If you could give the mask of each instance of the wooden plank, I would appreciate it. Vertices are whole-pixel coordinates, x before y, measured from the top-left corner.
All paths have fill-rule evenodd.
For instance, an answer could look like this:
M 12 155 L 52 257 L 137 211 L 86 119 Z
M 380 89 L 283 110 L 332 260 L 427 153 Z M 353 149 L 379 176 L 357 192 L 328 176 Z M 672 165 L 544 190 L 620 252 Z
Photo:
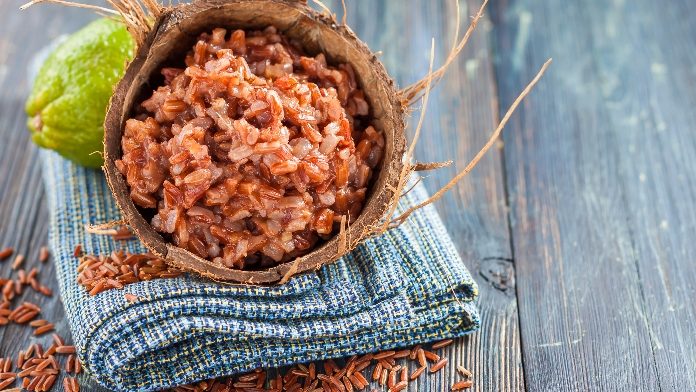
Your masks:
M 692 1 L 660 3 L 648 1 L 570 2 L 512 0 L 495 2 L 497 80 L 502 104 L 505 108 L 548 56 L 556 59 L 551 70 L 517 115 L 505 137 L 505 157 L 510 197 L 514 255 L 516 265 L 526 382 L 529 391 L 670 391 L 695 390 L 696 370 L 693 293 L 696 287 L 693 263 L 695 152 L 693 127 L 696 99 L 693 45 L 696 27 Z
M 524 391 L 514 280 L 502 169 L 502 154 L 497 150 L 491 152 L 470 175 L 440 201 L 436 205 L 466 264 L 480 285 L 481 332 L 460 340 L 446 354 L 454 364 L 460 364 L 472 370 L 475 376 L 475 391 Z M 470 160 L 485 142 L 497 121 L 497 100 L 492 63 L 488 43 L 490 21 L 486 18 L 480 23 L 467 48 L 439 85 L 433 90 L 422 135 L 416 154 L 418 161 L 441 161 L 450 159 L 456 162 L 451 168 L 425 174 L 424 182 L 430 191 L 436 191 Z M 436 65 L 443 62 L 452 44 L 456 19 L 456 4 L 451 1 L 387 1 L 376 2 L 347 1 L 349 26 L 375 51 L 382 51 L 380 58 L 401 87 L 421 79 L 427 72 L 432 37 L 436 43 Z M 432 377 L 432 382 L 418 384 L 412 390 L 444 392 L 458 378 L 452 365 L 445 374 Z M 462 34 L 480 5 L 480 0 L 460 1 Z M 340 20 L 342 15 L 340 1 L 327 2 Z M 410 121 L 415 127 L 418 111 Z
M 623 191 L 631 237 L 645 304 L 641 316 L 647 324 L 661 391 L 696 390 L 696 303 L 693 299 L 696 292 L 696 245 L 693 241 L 696 235 L 696 182 L 696 140 L 694 131 L 696 98 L 696 57 L 693 52 L 696 34 L 696 16 L 693 2 L 688 0 L 673 1 L 662 5 L 642 0 L 632 4 L 610 4 L 605 11 L 595 5 L 589 9 L 589 13 L 602 13 L 590 31 L 600 50 L 617 47 L 617 52 L 597 57 L 596 66 L 599 72 L 614 81 L 603 89 L 607 109 L 617 130 L 617 144 L 625 147 L 619 156 L 620 184 Z M 602 42 L 603 27 L 611 24 L 623 26 L 622 31 L 613 31 L 608 42 Z
M 475 374 L 475 391 L 519 391 L 524 389 L 514 283 L 500 151 L 495 151 L 487 157 L 473 173 L 437 205 L 462 255 L 481 286 L 482 332 L 461 340 L 446 352 L 451 361 L 469 367 Z M 32 53 L 42 47 L 51 37 L 77 29 L 93 16 L 89 12 L 44 5 L 20 13 L 17 9 L 21 1 L 0 2 L 0 63 L 7 67 L 0 69 L 0 138 L 0 172 L 14 175 L 0 179 L 0 245 L 12 245 L 24 251 L 31 249 L 29 260 L 34 263 L 37 247 L 45 242 L 47 228 L 45 209 L 35 147 L 28 140 L 22 107 L 27 92 L 26 65 Z M 491 61 L 487 44 L 489 23 L 486 19 L 474 36 L 461 61 L 455 64 L 446 78 L 433 93 L 423 137 L 417 153 L 418 159 L 425 161 L 452 159 L 457 162 L 456 167 L 427 175 L 426 184 L 432 191 L 442 186 L 483 143 L 496 120 L 497 108 Z M 348 2 L 350 26 L 375 49 L 384 51 L 382 57 L 390 71 L 403 86 L 423 76 L 427 70 L 430 37 L 437 37 L 437 64 L 446 54 L 454 29 L 454 3 L 439 4 L 410 0 L 406 4 L 388 1 L 375 2 L 370 8 L 362 2 Z M 30 341 L 28 329 L 12 327 L 1 331 L 0 354 L 14 353 Z M 457 376 L 451 365 L 447 371 L 419 383 L 412 390 L 445 391 Z M 46 309 L 46 317 L 58 321 L 57 328 L 63 336 L 70 335 L 60 302 L 55 297 L 48 302 L 32 297 Z M 461 14 L 464 27 L 480 2 L 472 0 L 462 4 Z M 57 289 L 50 264 L 42 272 L 44 282 Z M 101 390 L 83 380 L 83 391 Z M 21 35 L 25 40 L 20 47 L 10 39 Z M 10 273 L 6 262 L 0 272 Z
M 94 17 L 90 12 L 67 9 L 55 6 L 37 6 L 23 12 L 18 10 L 23 1 L 14 0 L 0 2 L 0 158 L 0 171 L 3 175 L 0 179 L 0 247 L 10 246 L 27 256 L 24 265 L 27 270 L 35 266 L 40 268 L 39 280 L 56 292 L 50 299 L 27 289 L 21 299 L 37 303 L 42 308 L 41 317 L 55 323 L 57 333 L 70 341 L 70 333 L 59 297 L 53 261 L 43 265 L 37 260 L 40 247 L 47 243 L 47 212 L 38 159 L 38 149 L 30 142 L 25 124 L 24 102 L 28 93 L 27 65 L 34 53 L 46 45 L 53 37 L 76 30 Z M 16 356 L 17 352 L 26 348 L 29 344 L 39 343 L 49 347 L 52 334 L 36 337 L 32 336 L 32 328 L 25 326 L 9 325 L 0 328 L 0 356 Z M 79 378 L 83 391 L 104 391 L 83 374 Z M 0 264 L 0 276 L 17 276 L 11 270 L 11 260 Z M 63 385 L 61 376 L 55 385 Z

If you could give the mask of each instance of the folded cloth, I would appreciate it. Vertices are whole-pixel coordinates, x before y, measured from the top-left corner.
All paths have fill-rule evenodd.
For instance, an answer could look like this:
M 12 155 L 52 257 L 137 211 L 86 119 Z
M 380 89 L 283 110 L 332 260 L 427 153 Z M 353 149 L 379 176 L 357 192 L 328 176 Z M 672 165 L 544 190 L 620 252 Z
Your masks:
M 78 259 L 73 255 L 74 247 L 80 243 L 87 254 L 107 254 L 116 249 L 145 252 L 138 240 L 116 242 L 109 236 L 87 234 L 84 226 L 120 219 L 120 214 L 100 171 L 80 167 L 48 151 L 42 151 L 43 173 L 50 212 L 49 242 L 57 264 L 59 287 L 77 350 L 85 368 L 95 380 L 107 388 L 118 391 L 150 391 L 251 370 L 260 367 L 273 367 L 374 351 L 464 335 L 479 328 L 479 317 L 473 301 L 477 294 L 477 288 L 433 207 L 427 206 L 412 215 L 406 223 L 382 236 L 369 240 L 338 261 L 315 272 L 296 276 L 283 286 L 252 286 L 220 284 L 191 275 L 130 284 L 122 290 L 112 289 L 93 296 L 76 283 Z M 419 184 L 400 203 L 400 211 L 428 196 Z M 126 292 L 139 298 L 134 304 L 126 300 Z

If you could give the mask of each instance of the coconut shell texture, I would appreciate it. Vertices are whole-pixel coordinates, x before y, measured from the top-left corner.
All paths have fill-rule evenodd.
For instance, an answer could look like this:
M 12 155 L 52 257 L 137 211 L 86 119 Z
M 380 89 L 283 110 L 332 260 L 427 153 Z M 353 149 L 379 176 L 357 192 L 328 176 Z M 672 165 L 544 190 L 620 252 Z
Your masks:
M 197 256 L 168 242 L 152 228 L 131 200 L 127 183 L 114 164 L 122 155 L 121 142 L 125 123 L 143 97 L 157 87 L 150 84 L 166 61 L 183 57 L 195 42 L 199 34 L 217 27 L 232 29 L 262 29 L 272 24 L 286 35 L 299 41 L 307 53 L 314 55 L 322 52 L 331 63 L 350 63 L 371 107 L 374 126 L 384 132 L 386 146 L 381 167 L 377 172 L 361 214 L 347 229 L 347 238 L 361 238 L 368 228 L 379 223 L 388 209 L 403 166 L 402 161 L 405 149 L 405 112 L 394 85 L 383 65 L 369 49 L 347 26 L 338 26 L 333 19 L 315 11 L 302 2 L 287 0 L 203 0 L 168 8 L 158 17 L 133 61 L 128 65 L 125 75 L 116 87 L 110 102 L 105 120 L 104 169 L 109 186 L 126 221 L 145 246 L 172 266 L 220 281 L 250 284 L 267 284 L 284 283 L 291 275 L 316 269 L 341 257 L 347 250 L 336 235 L 303 257 L 262 270 L 237 270 L 228 268 Z

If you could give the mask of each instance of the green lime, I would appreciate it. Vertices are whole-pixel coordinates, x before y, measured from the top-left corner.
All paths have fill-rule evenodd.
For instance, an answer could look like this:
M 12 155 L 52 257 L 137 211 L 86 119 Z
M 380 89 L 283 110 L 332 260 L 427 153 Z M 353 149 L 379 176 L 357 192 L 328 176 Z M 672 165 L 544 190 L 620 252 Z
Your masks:
M 134 42 L 123 24 L 114 20 L 105 18 L 94 21 L 72 35 L 49 56 L 42 66 L 35 80 L 32 91 L 26 103 L 26 111 L 29 117 L 28 124 L 34 142 L 40 146 L 54 150 L 63 156 L 79 164 L 90 167 L 98 167 L 104 162 L 100 153 L 103 148 L 103 124 L 107 106 L 115 85 L 123 75 L 128 61 L 133 58 L 135 47 Z

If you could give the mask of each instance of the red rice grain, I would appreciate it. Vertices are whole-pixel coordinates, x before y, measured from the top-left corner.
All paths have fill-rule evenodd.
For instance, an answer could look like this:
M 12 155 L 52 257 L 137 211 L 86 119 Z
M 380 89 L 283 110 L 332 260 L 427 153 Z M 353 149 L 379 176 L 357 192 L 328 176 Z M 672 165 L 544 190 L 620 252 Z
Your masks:
M 435 343 L 431 346 L 433 350 L 434 349 L 440 349 L 450 345 L 454 342 L 453 339 L 446 339 Z
M 424 350 L 421 348 L 419 348 L 417 352 L 417 356 L 418 362 L 421 367 L 423 367 L 427 366 L 427 361 L 426 359 Z
M 39 313 L 39 312 L 31 310 L 29 310 L 24 313 L 23 313 L 14 320 L 15 323 L 20 324 L 24 324 L 35 318 Z
M 18 280 L 14 280 L 14 290 L 16 295 L 21 295 L 23 292 L 23 287 L 22 283 Z
M 16 377 L 10 377 L 0 382 L 0 390 L 3 390 L 14 383 L 16 379 Z
M 159 258 L 149 253 L 145 254 L 132 254 L 119 251 L 106 256 L 100 256 L 86 255 L 82 257 L 78 266 L 78 283 L 87 289 L 91 295 L 95 295 L 106 290 L 114 288 L 120 289 L 131 283 L 165 277 L 169 278 L 179 276 L 182 271 L 170 267 Z M 126 299 L 131 297 L 127 294 Z
M 3 290 L 2 289 L 3 299 L 6 301 L 10 301 L 14 298 L 15 294 L 14 287 L 14 281 L 10 280 L 9 280 L 4 283 Z
M 34 336 L 38 336 L 54 330 L 54 325 L 50 323 L 37 328 L 36 328 L 33 334 Z
M 411 350 L 409 358 L 412 360 L 414 360 L 416 359 L 418 350 L 420 350 L 421 346 L 422 345 L 415 345 Z
M 382 367 L 380 363 L 377 363 L 377 364 L 373 370 L 372 376 L 372 380 L 375 381 L 379 380 L 381 375 L 382 369 Z
M 25 350 L 24 355 L 24 359 L 26 360 L 32 357 L 36 348 L 36 344 L 33 344 L 29 346 L 27 350 Z
M 424 351 L 424 356 L 425 354 L 426 359 L 432 362 L 437 362 L 440 360 L 440 356 L 430 351 Z
M 370 353 L 363 355 L 357 359 L 357 362 L 360 363 L 368 362 L 368 363 L 373 360 L 374 356 L 374 354 Z
M 343 376 L 341 380 L 341 381 L 343 384 L 345 392 L 353 392 L 354 390 L 353 385 L 350 380 L 347 376 Z
M 379 381 L 379 385 L 384 386 L 387 382 L 388 374 L 388 370 L 383 368 L 382 373 Z
M 77 244 L 74 249 L 73 254 L 74 257 L 80 257 L 82 254 L 82 246 L 81 244 Z
M 351 375 L 351 380 L 353 380 L 353 376 L 357 382 L 364 387 L 365 385 L 366 387 L 369 383 L 361 372 L 357 372 Z
M 383 369 L 390 370 L 392 369 L 392 365 L 388 362 L 385 360 L 379 360 L 378 362 L 382 367 Z
M 29 384 L 30 385 L 26 388 L 30 391 L 37 391 L 42 384 L 46 376 L 42 374 L 38 374 L 33 376 L 34 377 Z
M 54 343 L 44 352 L 44 356 L 47 357 L 47 356 L 56 354 L 56 348 L 59 346 Z
M 23 263 L 25 259 L 25 256 L 21 254 L 18 254 L 15 258 L 13 264 L 12 263 L 12 268 L 13 270 L 17 270 Z
M 9 358 L 5 358 L 4 360 L 3 369 L 2 367 L 3 372 L 10 372 L 12 369 L 12 359 L 8 357 Z
M 457 368 L 458 371 L 463 377 L 470 378 L 474 375 L 469 370 L 460 365 L 458 365 Z
M 389 392 L 398 392 L 402 391 L 406 388 L 408 384 L 406 381 L 402 381 L 393 386 L 393 387 L 389 389 Z
M 360 372 L 369 367 L 370 363 L 370 361 L 366 361 L 362 362 L 358 362 L 358 363 L 355 367 L 355 371 L 358 372 Z
M 42 285 L 41 287 L 40 285 L 38 291 L 45 296 L 50 297 L 51 297 L 53 293 L 51 289 L 49 287 L 45 286 Z
M 371 375 L 372 381 L 377 381 L 379 385 L 386 386 L 388 391 L 402 391 L 407 387 L 409 382 L 418 379 L 428 367 L 419 367 L 409 375 L 408 364 L 403 363 L 391 365 L 386 360 L 393 360 L 393 356 L 386 351 L 374 355 L 354 356 L 347 360 L 342 368 L 332 359 L 325 360 L 322 364 L 324 369 L 323 373 L 319 372 L 315 363 L 294 365 L 283 374 L 277 374 L 276 378 L 270 381 L 270 391 L 298 392 L 303 391 L 345 392 L 362 391 L 370 384 L 361 371 L 365 369 L 364 364 L 374 364 Z M 188 392 L 225 391 L 227 387 L 233 385 L 242 390 L 267 391 L 263 386 L 261 379 L 265 380 L 265 372 L 258 370 L 229 379 L 208 380 L 200 383 L 177 387 L 173 390 L 180 392 Z M 446 366 L 447 359 L 442 358 L 430 368 L 435 372 Z M 408 355 L 404 357 L 402 352 L 398 351 L 400 358 L 410 357 L 410 352 L 417 352 L 422 348 L 418 345 L 415 350 L 407 350 Z M 453 385 L 459 388 L 467 388 L 468 383 L 459 382 Z M 419 357 L 416 353 L 412 362 Z M 387 364 L 390 368 L 385 368 L 382 364 Z M 425 349 L 422 355 L 425 360 Z
M 50 253 L 48 247 L 44 246 L 43 245 L 40 249 L 39 256 L 39 261 L 43 263 L 47 262 L 50 257 Z
M 51 335 L 54 343 L 59 346 L 63 346 L 64 344 L 64 340 L 56 333 L 55 333 Z
M 391 350 L 387 351 L 383 351 L 373 356 L 373 359 L 378 360 L 392 357 L 395 353 L 395 351 Z
M 387 384 L 388 389 L 389 388 L 393 388 L 395 384 L 396 386 L 396 381 L 397 371 L 394 370 L 396 369 L 392 369 L 389 373 Z
M 440 370 L 448 363 L 448 359 L 446 358 L 442 358 L 440 361 L 432 365 L 429 370 L 430 370 L 431 373 L 434 373 Z
M 79 392 L 80 389 L 79 386 L 77 379 L 72 377 L 67 377 L 63 380 L 63 384 L 65 392 Z
M 419 367 L 418 369 L 411 374 L 410 379 L 412 381 L 416 379 L 425 371 L 426 367 Z
M 45 369 L 50 365 L 53 363 L 50 358 L 46 358 L 48 359 L 45 359 L 37 365 L 35 371 L 40 372 Z
M 4 247 L 0 252 L 0 261 L 2 261 L 8 258 L 14 253 L 14 249 L 10 247 Z
M 311 363 L 308 368 L 308 375 L 309 379 L 313 381 L 316 377 L 316 367 L 314 363 Z
M 465 380 L 454 383 L 451 388 L 451 391 L 459 391 L 470 388 L 473 386 L 473 382 L 470 380 Z
M 44 319 L 39 319 L 41 320 L 35 320 L 30 322 L 29 324 L 30 326 L 35 328 L 43 326 L 50 323 L 48 321 Z
M 56 352 L 60 354 L 75 354 L 76 351 L 75 346 L 71 346 L 63 345 L 65 346 L 60 346 L 56 348 Z
M 37 365 L 32 365 L 34 366 L 29 366 L 25 368 L 23 368 L 23 370 L 17 374 L 18 377 L 23 378 L 28 376 L 36 369 Z M 27 364 L 29 363 L 25 363 L 25 367 Z
M 55 382 L 57 377 L 56 375 L 49 375 L 43 382 L 40 387 L 40 391 L 48 391 L 51 389 Z
M 74 371 L 75 354 L 70 354 L 67 359 L 65 365 L 65 371 L 69 373 L 73 373 Z

